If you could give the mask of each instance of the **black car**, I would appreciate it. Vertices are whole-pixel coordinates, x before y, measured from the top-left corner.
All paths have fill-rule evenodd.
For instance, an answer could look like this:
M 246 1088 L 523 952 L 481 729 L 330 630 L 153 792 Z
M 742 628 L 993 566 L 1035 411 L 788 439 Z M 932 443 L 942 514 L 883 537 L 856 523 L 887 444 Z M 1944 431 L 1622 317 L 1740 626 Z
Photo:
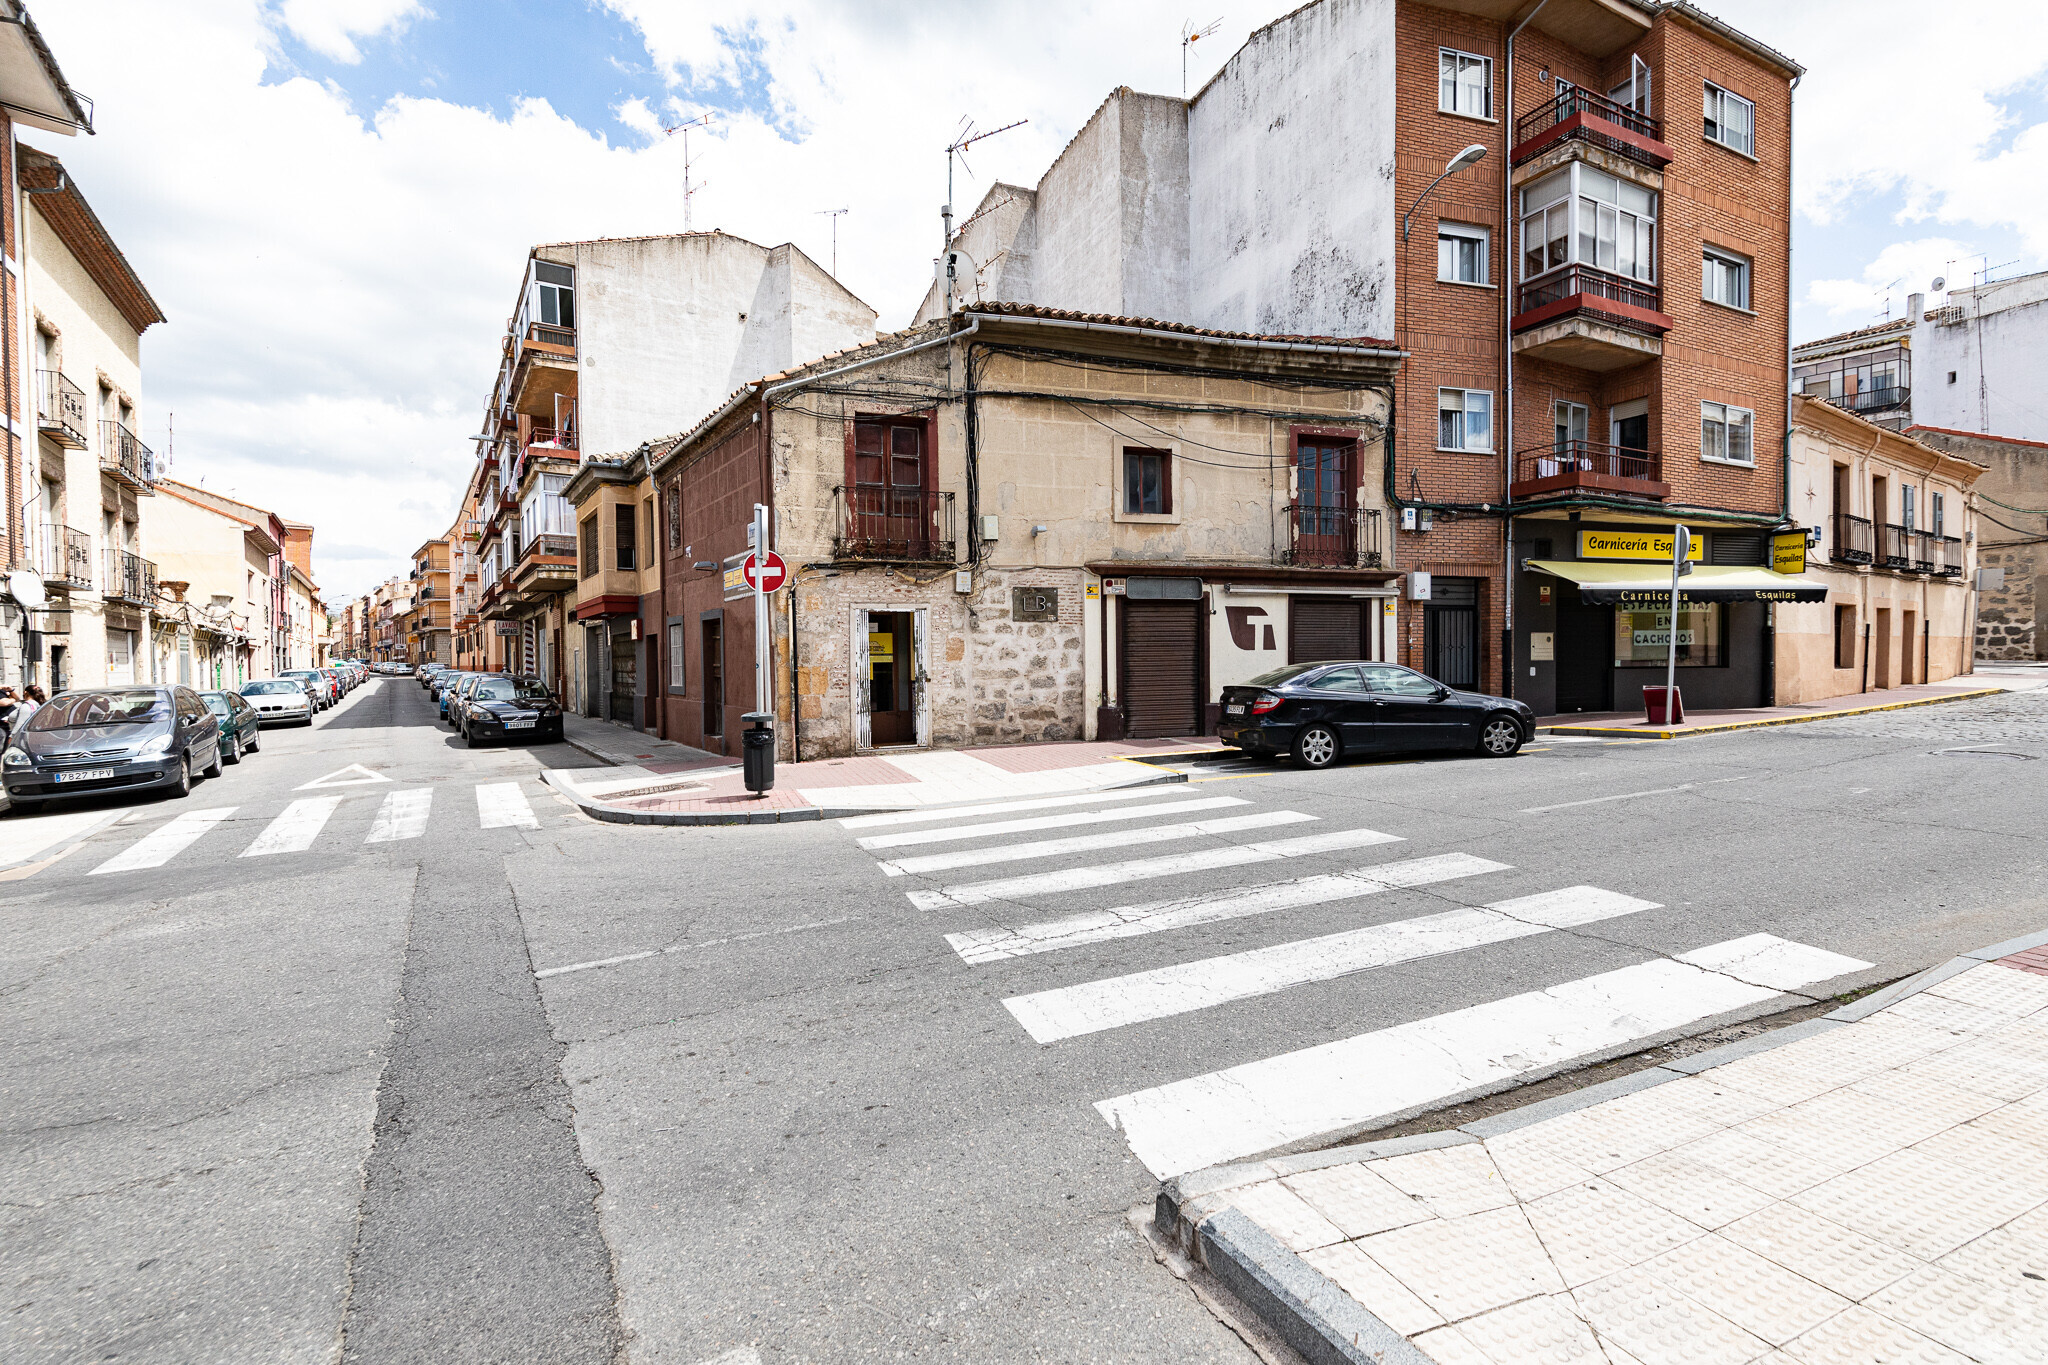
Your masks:
M 61 692 L 42 705 L 0 755 L 0 775 L 11 803 L 24 806 L 59 798 L 121 790 L 156 790 L 174 796 L 187 795 L 199 771 L 210 777 L 221 775 L 223 759 L 218 721 L 195 691 L 183 686 L 114 686 Z
M 485 675 L 477 678 L 460 705 L 458 725 L 466 745 L 473 747 L 486 740 L 503 740 L 531 736 L 558 742 L 563 739 L 563 711 L 545 682 L 537 678 Z
M 1361 661 L 1330 661 L 1290 665 L 1256 677 L 1248 684 L 1223 688 L 1219 740 L 1254 754 L 1289 755 L 1308 768 L 1325 768 L 1346 755 L 1437 750 L 1473 750 L 1490 757 L 1511 757 L 1534 735 L 1534 713 L 1522 702 L 1479 693 L 1454 690 L 1416 671 L 1396 665 Z

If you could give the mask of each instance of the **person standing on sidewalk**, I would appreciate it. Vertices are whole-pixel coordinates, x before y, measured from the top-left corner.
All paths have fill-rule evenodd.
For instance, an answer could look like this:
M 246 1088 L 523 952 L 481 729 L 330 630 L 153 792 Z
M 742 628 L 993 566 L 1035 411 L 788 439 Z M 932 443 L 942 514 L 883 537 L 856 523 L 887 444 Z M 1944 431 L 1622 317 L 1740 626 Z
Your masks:
M 32 717 L 47 700 L 47 694 L 39 685 L 31 684 L 25 688 L 23 698 L 15 705 L 11 718 L 11 725 L 7 733 L 10 739 L 26 727 Z

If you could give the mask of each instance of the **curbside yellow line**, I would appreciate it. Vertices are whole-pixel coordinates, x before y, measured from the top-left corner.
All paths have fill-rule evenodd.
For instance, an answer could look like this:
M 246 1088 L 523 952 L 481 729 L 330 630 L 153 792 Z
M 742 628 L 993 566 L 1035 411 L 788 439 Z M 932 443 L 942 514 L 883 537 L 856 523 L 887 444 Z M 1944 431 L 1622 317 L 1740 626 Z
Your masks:
M 1749 720 L 1679 730 L 1636 727 L 1563 726 L 1543 727 L 1539 733 L 1543 735 L 1614 737 L 1642 740 L 1670 740 L 1756 728 L 1781 726 L 1913 708 L 1998 695 L 2010 690 L 2001 686 L 1965 692 L 1820 713 Z

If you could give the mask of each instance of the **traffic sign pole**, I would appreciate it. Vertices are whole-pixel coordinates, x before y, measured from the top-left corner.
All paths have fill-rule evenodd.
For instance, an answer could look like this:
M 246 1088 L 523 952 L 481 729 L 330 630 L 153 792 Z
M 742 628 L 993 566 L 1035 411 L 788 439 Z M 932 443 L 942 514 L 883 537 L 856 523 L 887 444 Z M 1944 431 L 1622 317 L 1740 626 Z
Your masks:
M 766 713 L 772 711 L 768 594 L 766 567 L 769 563 L 768 524 L 769 511 L 765 504 L 756 503 L 753 510 L 752 546 L 753 554 L 748 566 L 754 590 L 755 630 L 756 713 Z

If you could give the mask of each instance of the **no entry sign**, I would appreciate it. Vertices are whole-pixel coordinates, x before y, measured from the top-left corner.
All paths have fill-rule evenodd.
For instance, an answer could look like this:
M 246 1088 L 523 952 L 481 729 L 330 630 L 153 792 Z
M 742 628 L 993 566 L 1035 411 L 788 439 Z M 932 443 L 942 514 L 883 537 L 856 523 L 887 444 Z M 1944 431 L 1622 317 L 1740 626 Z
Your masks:
M 787 578 L 786 565 L 779 555 L 771 551 L 763 558 L 758 555 L 749 555 L 741 567 L 742 576 L 749 587 L 765 592 L 774 592 L 784 584 Z

